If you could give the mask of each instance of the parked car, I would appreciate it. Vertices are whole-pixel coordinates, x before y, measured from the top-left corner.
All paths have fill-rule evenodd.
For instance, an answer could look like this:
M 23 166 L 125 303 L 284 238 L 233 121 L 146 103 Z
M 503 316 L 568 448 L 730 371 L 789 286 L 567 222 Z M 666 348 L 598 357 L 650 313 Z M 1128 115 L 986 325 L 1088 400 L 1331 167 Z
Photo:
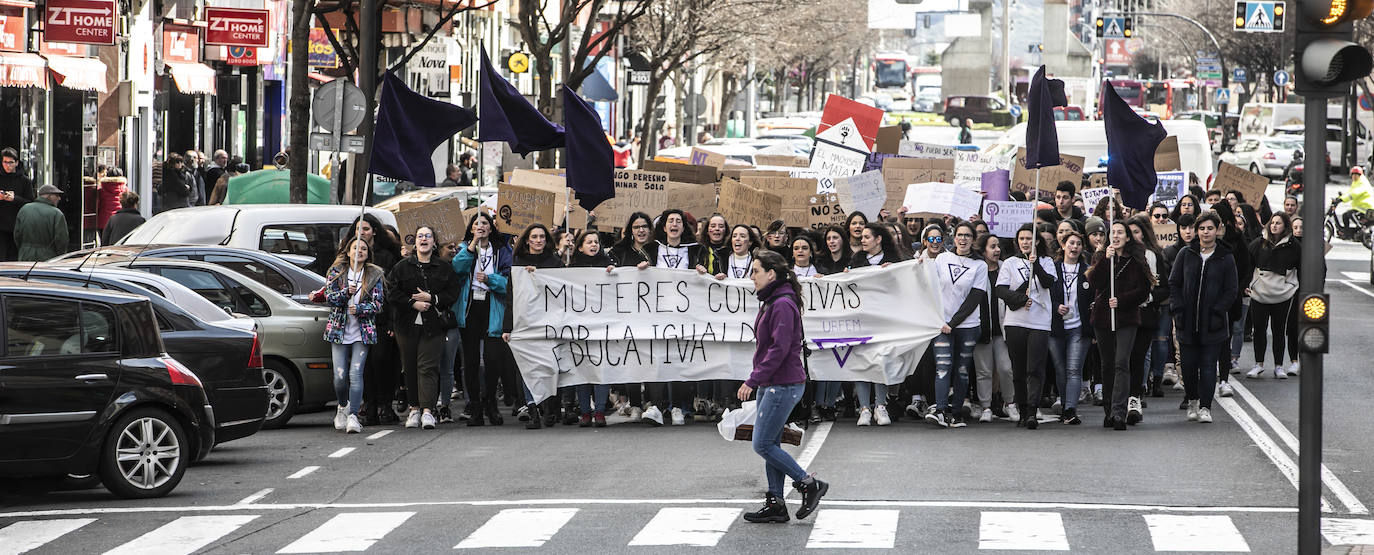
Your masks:
M 915 112 L 925 112 L 929 113 L 938 112 L 943 106 L 939 94 L 937 90 L 927 90 L 919 93 L 914 106 Z
M 1085 159 L 1084 175 L 1105 171 L 1107 147 L 1104 122 L 1100 120 L 1084 121 L 1055 121 L 1061 154 L 1080 156 Z M 1216 169 L 1206 130 L 1199 121 L 1172 121 L 1164 127 L 1167 134 L 1178 138 L 1182 170 L 1194 173 L 1205 183 Z M 1014 155 L 1018 148 L 1025 145 L 1026 123 L 1020 123 L 1005 132 L 998 140 L 982 151 L 993 157 Z
M 1253 173 L 1264 175 L 1273 179 L 1283 179 L 1294 152 L 1303 150 L 1302 137 L 1297 137 L 1274 136 L 1276 137 L 1244 137 L 1229 151 L 1222 154 L 1219 160 L 1247 169 Z
M 1328 153 L 1336 163 L 1335 171 L 1346 171 L 1345 146 L 1343 139 L 1345 135 L 1340 125 L 1334 124 L 1327 124 L 1325 136 Z M 1370 144 L 1362 124 L 1354 122 L 1358 128 L 1354 132 L 1356 143 L 1356 151 L 1359 160 L 1368 160 L 1370 156 Z M 1271 136 L 1278 137 L 1295 138 L 1301 142 L 1305 135 L 1305 127 L 1301 124 L 1296 125 L 1274 126 Z
M 270 253 L 307 256 L 312 260 L 305 268 L 321 275 L 332 265 L 340 239 L 346 236 L 349 227 L 360 215 L 361 207 L 342 205 L 263 204 L 259 205 L 231 205 L 191 207 L 168 211 L 155 215 L 120 241 L 121 245 L 179 244 L 220 245 L 262 250 Z M 370 206 L 366 212 L 372 214 L 384 225 L 396 226 L 394 213 Z
M 0 456 L 0 476 L 15 477 L 89 475 L 98 477 L 108 490 L 120 497 L 145 498 L 165 496 L 180 483 L 190 463 L 205 458 L 215 443 L 215 415 L 199 377 L 165 352 L 150 301 L 141 296 L 0 278 L 0 316 L 5 333 L 4 352 L 0 359 Z
M 476 201 L 471 199 L 479 198 L 479 190 L 482 194 L 482 199 L 496 192 L 496 187 L 489 187 L 481 188 L 472 186 L 470 187 L 427 187 L 395 195 L 373 205 L 376 208 L 391 211 L 399 210 L 401 203 L 432 202 L 454 198 L 462 199 L 464 206 L 470 207 L 480 203 L 480 199 Z
M 250 436 L 261 428 L 267 414 L 267 387 L 264 381 L 261 350 L 258 344 L 255 321 L 247 318 L 234 318 L 180 284 L 163 277 L 133 270 L 87 265 L 78 269 L 76 264 L 0 263 L 0 276 L 72 287 L 114 291 L 146 297 L 151 302 L 166 352 L 201 378 L 208 399 L 216 414 L 216 444 Z
M 110 262 L 111 266 L 135 269 L 159 275 L 181 284 L 228 312 L 247 315 L 257 322 L 264 377 L 268 390 L 268 408 L 263 428 L 278 428 L 286 424 L 297 411 L 319 410 L 335 399 L 332 378 L 332 358 L 329 344 L 322 339 L 328 315 L 328 307 L 298 303 L 253 280 L 242 274 L 216 264 L 189 260 L 140 258 L 135 261 Z
M 990 123 L 997 126 L 1009 126 L 1015 123 L 1006 103 L 999 98 L 990 96 L 950 96 L 945 99 L 944 105 L 943 116 L 948 123 L 953 126 L 959 126 L 959 119 L 971 119 L 971 123 Z
M 98 264 L 111 261 L 139 258 L 169 258 L 204 261 L 221 265 L 243 274 L 299 302 L 309 302 L 310 294 L 325 284 L 322 276 L 303 268 L 286 257 L 295 255 L 277 255 L 254 249 L 207 245 L 115 245 L 77 251 L 54 258 L 52 262 L 61 261 L 89 260 L 88 264 Z M 294 256 L 311 263 L 314 258 Z

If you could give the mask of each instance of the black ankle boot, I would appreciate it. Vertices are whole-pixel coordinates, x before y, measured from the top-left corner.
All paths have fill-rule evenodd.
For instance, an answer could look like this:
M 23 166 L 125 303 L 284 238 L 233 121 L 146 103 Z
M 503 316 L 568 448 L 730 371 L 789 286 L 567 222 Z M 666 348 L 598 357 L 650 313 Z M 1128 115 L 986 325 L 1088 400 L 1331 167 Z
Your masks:
M 487 420 L 489 420 L 492 425 L 499 426 L 503 425 L 504 419 L 499 408 L 493 405 L 485 407 L 485 413 Z
M 829 487 L 828 483 L 815 478 L 814 475 L 808 478 L 809 481 L 796 481 L 792 484 L 802 495 L 802 505 L 798 510 L 796 516 L 799 520 L 805 518 L 815 511 L 821 498 L 828 492 Z
M 746 521 L 756 523 L 782 523 L 790 520 L 784 500 L 776 496 L 770 492 L 766 496 L 764 505 L 760 510 L 753 512 L 745 513 L 743 517 Z
M 540 407 L 536 404 L 532 403 L 528 405 L 529 417 L 526 423 L 526 429 L 539 429 L 543 428 Z
M 1151 397 L 1164 397 L 1164 391 L 1162 381 L 1162 376 L 1155 376 L 1151 378 Z

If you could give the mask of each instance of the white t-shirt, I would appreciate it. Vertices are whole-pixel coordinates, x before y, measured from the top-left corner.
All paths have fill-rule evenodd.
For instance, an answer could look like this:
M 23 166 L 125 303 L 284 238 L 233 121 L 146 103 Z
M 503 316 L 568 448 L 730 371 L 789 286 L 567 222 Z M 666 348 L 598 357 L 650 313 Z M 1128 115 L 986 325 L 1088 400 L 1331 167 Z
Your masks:
M 1033 275 L 1033 269 L 1026 258 L 1014 257 L 1003 262 L 996 286 L 1007 286 L 1014 291 L 1029 281 L 1031 282 L 1025 293 L 1033 300 L 1029 309 L 1024 306 L 1014 307 L 1009 304 L 1003 324 L 1008 327 L 1012 326 L 1030 329 L 1047 331 L 1051 329 L 1050 295 L 1048 289 L 1040 285 Z
M 959 256 L 951 252 L 946 251 L 935 257 L 933 262 L 925 262 L 935 264 L 935 270 L 941 286 L 942 301 L 944 306 L 943 318 L 947 322 L 953 318 L 972 290 L 989 291 L 987 264 L 981 259 Z M 981 325 L 979 310 L 974 310 L 956 327 L 960 329 L 977 328 Z
M 489 245 L 485 248 L 479 248 L 478 254 L 475 264 L 476 271 L 489 275 L 495 272 L 495 263 L 493 248 Z M 480 289 L 485 290 L 490 290 L 485 282 L 480 282 L 473 278 L 472 283 L 472 289 L 476 290 Z
M 657 259 L 655 263 L 655 267 L 677 269 L 689 269 L 689 251 L 686 245 L 681 245 L 674 247 L 659 242 Z
M 730 256 L 726 276 L 732 278 L 744 279 L 749 277 L 752 261 L 752 255 L 739 256 L 732 253 Z
M 359 271 L 355 273 L 351 268 L 347 270 L 346 283 L 346 287 L 357 287 L 356 293 L 351 297 L 347 303 L 348 307 L 354 307 L 358 304 L 363 293 L 363 284 L 364 272 Z M 347 321 L 342 338 L 342 344 L 350 344 L 362 341 L 360 321 L 355 314 L 348 314 Z
M 816 275 L 816 271 L 814 265 L 809 265 L 804 267 L 795 266 L 793 267 L 794 273 L 797 277 L 812 277 Z
M 1215 252 L 1215 246 L 1211 252 L 1203 252 L 1200 248 L 1199 255 L 1204 265 Z
M 1062 269 L 1062 281 L 1064 304 L 1068 309 L 1067 314 L 1063 315 L 1064 329 L 1070 330 L 1081 326 L 1081 315 L 1078 310 L 1078 295 L 1082 285 L 1080 281 L 1081 277 L 1078 271 L 1078 264 L 1061 263 Z M 1041 264 L 1050 275 L 1057 275 L 1056 262 L 1046 257 L 1041 257 Z M 1050 307 L 1057 313 L 1058 307 Z
M 884 260 L 884 254 L 881 252 L 875 255 L 866 255 L 869 264 L 874 266 L 881 265 Z

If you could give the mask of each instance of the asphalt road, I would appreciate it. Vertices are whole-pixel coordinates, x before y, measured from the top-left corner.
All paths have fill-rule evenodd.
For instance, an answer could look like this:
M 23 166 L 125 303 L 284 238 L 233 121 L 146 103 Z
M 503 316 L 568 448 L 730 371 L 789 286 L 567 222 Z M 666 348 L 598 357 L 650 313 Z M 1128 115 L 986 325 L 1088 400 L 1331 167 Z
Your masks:
M 444 425 L 434 432 L 381 426 L 350 436 L 333 431 L 330 412 L 299 415 L 286 427 L 220 446 L 166 498 L 135 502 L 116 499 L 102 489 L 45 492 L 26 482 L 0 482 L 0 553 L 310 553 L 315 552 L 432 553 L 503 547 L 508 552 L 771 552 L 884 548 L 909 553 L 1067 550 L 1081 553 L 1220 552 L 1295 553 L 1298 380 L 1236 378 L 1237 396 L 1217 402 L 1214 425 L 1189 424 L 1177 408 L 1181 390 L 1150 402 L 1144 423 L 1124 433 L 1101 429 L 1089 409 L 1083 426 L 1045 425 L 1033 433 L 1002 421 L 946 431 L 904 419 L 889 427 L 858 428 L 849 420 L 812 429 L 802 448 L 788 447 L 833 487 L 815 517 L 780 525 L 745 524 L 739 514 L 757 508 L 764 486 L 761 461 L 745 444 L 722 441 L 712 424 L 654 428 L 627 422 L 600 429 L 525 430 L 509 418 L 505 427 Z M 1374 422 L 1368 345 L 1374 345 L 1374 286 L 1370 285 L 1368 250 L 1340 241 L 1328 255 L 1335 346 L 1325 365 L 1324 537 L 1333 544 L 1374 544 L 1374 521 L 1366 506 L 1374 501 L 1374 448 L 1367 439 Z

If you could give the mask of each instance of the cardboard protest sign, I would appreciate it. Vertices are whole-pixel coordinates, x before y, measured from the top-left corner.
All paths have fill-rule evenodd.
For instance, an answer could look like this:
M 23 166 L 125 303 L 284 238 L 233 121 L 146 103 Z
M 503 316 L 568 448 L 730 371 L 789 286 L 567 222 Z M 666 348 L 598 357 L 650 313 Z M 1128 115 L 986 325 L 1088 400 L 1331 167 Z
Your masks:
M 880 211 L 886 202 L 888 193 L 881 171 L 869 171 L 851 177 L 835 179 L 836 192 L 840 204 L 846 214 L 857 211 L 863 213 L 869 221 L 876 220 Z
M 677 182 L 698 184 L 713 183 L 719 179 L 719 169 L 710 166 L 679 163 L 654 160 L 646 160 L 641 165 L 641 170 L 667 173 L 670 180 Z
M 432 227 L 442 241 L 460 241 L 468 220 L 464 215 L 465 206 L 462 199 L 452 198 L 431 202 L 406 202 L 400 204 L 395 212 L 397 229 L 403 237 L 412 235 L 417 227 L 423 225 Z
M 808 227 L 812 229 L 819 229 L 834 225 L 842 227 L 846 218 L 846 214 L 839 202 L 837 194 L 830 193 L 813 195 L 808 198 Z
M 1098 187 L 1094 188 L 1083 189 L 1080 194 L 1083 200 L 1085 212 L 1090 216 L 1094 215 L 1096 207 L 1102 198 L 1113 195 L 1113 190 L 1109 187 Z
M 634 212 L 643 212 L 655 216 L 664 209 L 665 193 L 670 177 L 666 173 L 649 171 L 618 169 L 615 173 L 614 181 L 616 196 L 602 203 L 596 210 L 599 220 L 603 223 L 598 227 L 621 227 Z
M 717 194 L 717 184 L 693 184 L 669 182 L 666 191 L 662 197 L 664 205 L 659 209 L 677 208 L 699 220 L 707 218 L 717 210 L 716 198 Z
M 1167 136 L 1158 146 L 1155 152 L 1154 161 L 1155 171 L 1160 172 L 1178 171 L 1182 169 L 1177 136 Z
M 723 169 L 721 173 L 722 177 L 738 180 L 745 176 L 764 176 L 787 177 L 791 175 L 789 171 L 785 171 L 781 169 L 745 168 L 730 168 L 728 169 Z
M 898 155 L 880 152 L 874 153 L 870 153 L 866 160 L 863 171 L 881 170 L 885 159 L 897 157 Z
M 726 155 L 699 147 L 693 147 L 691 153 L 691 157 L 690 161 L 692 165 L 698 165 L 707 166 L 719 169 L 725 167 Z
M 978 192 L 982 191 L 982 177 L 984 173 L 993 170 L 988 158 L 983 156 L 978 152 L 956 151 L 954 159 L 954 183 L 967 190 Z
M 1258 200 L 1264 193 L 1269 183 L 1269 178 L 1256 174 L 1232 164 L 1221 162 L 1217 170 L 1213 187 L 1223 192 L 1237 191 L 1244 195 L 1247 202 L 1258 204 Z
M 1172 223 L 1155 223 L 1153 226 L 1153 232 L 1158 243 L 1161 248 L 1166 248 L 1174 244 L 1179 240 L 1177 226 Z
M 754 159 L 756 166 L 802 167 L 807 167 L 809 163 L 807 157 L 803 156 L 772 154 L 755 154 Z
M 497 217 L 498 227 L 510 233 L 518 233 L 533 223 L 541 223 L 547 225 L 554 225 L 554 206 L 556 194 L 548 191 L 503 183 L 498 189 L 498 202 Z
M 885 159 L 882 171 L 887 192 L 887 199 L 883 207 L 895 215 L 901 207 L 909 185 L 915 183 L 940 182 L 952 184 L 954 160 L 950 159 L 927 159 L 903 157 L 894 157 Z
M 1080 187 L 1083 172 L 1084 158 L 1079 156 L 1060 154 L 1060 165 L 1052 166 L 1036 169 L 1029 169 L 1025 167 L 1025 148 L 1021 147 L 1018 152 L 1013 168 L 1010 191 L 1026 194 L 1029 200 L 1034 189 L 1052 193 L 1060 181 L 1068 181 L 1074 184 L 1075 188 Z
M 589 219 L 588 213 L 575 202 L 570 202 L 569 193 L 564 176 L 554 174 L 547 170 L 529 170 L 517 169 L 507 175 L 506 183 L 521 187 L 527 187 L 555 193 L 553 225 L 562 226 L 565 214 L 568 215 L 573 228 L 581 228 Z M 605 203 L 597 208 L 598 214 L 604 209 Z
M 816 130 L 817 135 L 824 133 L 832 126 L 836 125 L 848 119 L 852 120 L 855 127 L 864 140 L 866 150 L 872 151 L 876 144 L 876 139 L 882 120 L 886 114 L 882 109 L 860 103 L 854 100 L 837 95 L 832 94 L 827 97 L 822 113 L 821 121 Z
M 902 156 L 918 158 L 930 158 L 953 159 L 957 151 L 955 148 L 947 146 L 906 140 L 902 140 L 899 144 L 898 154 Z
M 1000 201 L 985 201 L 983 207 L 983 220 L 988 224 L 989 232 L 996 236 L 1005 238 L 1014 237 L 1016 232 L 1023 225 L 1034 221 L 1036 202 Z
M 874 152 L 897 155 L 899 151 L 899 144 L 902 139 L 901 125 L 890 126 L 880 127 L 878 133 Z
M 909 185 L 901 206 L 906 209 L 906 216 L 923 218 L 940 217 L 951 215 L 961 218 L 967 218 L 979 212 L 982 199 L 980 194 L 961 189 L 951 183 L 940 183 L 930 182 Z
M 1086 188 L 1107 188 L 1108 186 L 1106 173 L 1097 173 L 1093 174 L 1088 177 L 1088 183 Z
M 732 224 L 756 225 L 762 228 L 767 226 L 782 211 L 782 200 L 778 195 L 762 191 L 732 179 L 721 180 L 718 210 Z
M 871 148 L 866 142 L 852 119 L 846 119 L 821 132 L 817 132 L 809 167 L 827 176 L 845 177 L 861 173 Z
M 1155 192 L 1151 197 L 1151 202 L 1160 202 L 1172 210 L 1182 196 L 1187 194 L 1187 173 L 1179 171 L 1171 172 L 1158 172 Z
M 807 214 L 808 198 L 817 193 L 817 182 L 816 178 L 776 177 L 746 177 L 741 180 L 742 184 L 779 196 L 781 203 L 780 211 L 774 212 L 771 219 L 759 225 L 763 228 L 774 219 L 779 217 L 786 223 L 787 227 L 796 227 L 803 228 L 808 227 L 809 220 Z

